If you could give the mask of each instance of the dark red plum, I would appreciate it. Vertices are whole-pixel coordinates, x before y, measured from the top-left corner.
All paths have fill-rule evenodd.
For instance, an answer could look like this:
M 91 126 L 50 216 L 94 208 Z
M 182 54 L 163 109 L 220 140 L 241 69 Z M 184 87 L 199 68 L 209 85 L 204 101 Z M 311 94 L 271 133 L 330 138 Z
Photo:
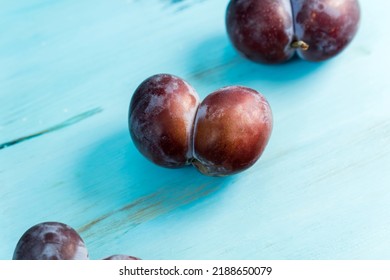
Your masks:
M 312 0 L 308 1 L 296 0 L 292 0 L 293 5 L 295 29 L 295 35 L 298 41 L 305 42 L 309 47 L 306 51 L 298 48 L 297 52 L 299 56 L 306 60 L 315 61 L 321 61 L 333 57 L 341 52 L 353 39 L 357 31 L 360 18 L 360 9 L 357 0 Z
M 290 47 L 294 35 L 292 16 L 291 5 L 289 0 L 241 0 L 233 1 L 229 3 L 227 10 L 226 19 L 227 32 L 233 44 L 239 52 L 248 58 L 256 62 L 273 63 L 281 62 L 289 59 L 294 53 L 294 49 Z
M 145 80 L 137 89 L 132 98 L 130 105 L 129 122 L 130 134 L 136 146 L 142 154 L 157 164 L 166 167 L 181 167 L 191 163 L 203 174 L 211 176 L 223 176 L 238 173 L 252 166 L 259 158 L 268 142 L 272 128 L 272 115 L 270 106 L 263 95 L 252 89 L 241 86 L 231 86 L 220 89 L 212 93 L 199 105 L 198 97 L 192 87 L 178 77 L 166 74 L 159 74 Z
M 174 168 L 181 167 L 187 164 L 192 157 L 192 129 L 196 111 L 199 103 L 199 97 L 193 88 L 186 82 L 182 79 L 173 75 L 165 74 L 159 74 L 146 79 L 136 90 L 131 99 L 129 114 L 129 128 L 132 139 L 135 145 L 142 154 L 147 158 L 160 166 Z
M 14 260 L 84 260 L 88 259 L 88 253 L 84 242 L 77 232 L 72 228 L 65 224 L 57 222 L 45 222 L 36 225 L 27 230 L 22 236 L 16 246 L 13 257 Z
M 355 36 L 360 20 L 360 8 L 357 0 L 231 0 L 226 10 L 226 26 L 228 35 L 235 48 L 246 57 L 256 62 L 271 63 L 278 63 L 286 61 L 291 58 L 296 51 L 301 58 L 311 61 L 322 61 L 335 56 L 345 49 Z
M 112 255 L 103 259 L 104 260 L 140 260 L 142 259 L 132 256 L 120 254 L 115 254 L 117 255 Z
M 259 158 L 263 152 L 267 144 L 271 134 L 273 122 L 271 109 L 265 97 L 255 90 L 246 87 L 238 86 L 231 86 L 217 90 L 206 97 L 200 105 L 196 116 L 194 128 L 194 158 L 193 165 L 202 173 L 206 175 L 217 176 L 222 176 L 234 174 L 242 171 L 253 165 Z

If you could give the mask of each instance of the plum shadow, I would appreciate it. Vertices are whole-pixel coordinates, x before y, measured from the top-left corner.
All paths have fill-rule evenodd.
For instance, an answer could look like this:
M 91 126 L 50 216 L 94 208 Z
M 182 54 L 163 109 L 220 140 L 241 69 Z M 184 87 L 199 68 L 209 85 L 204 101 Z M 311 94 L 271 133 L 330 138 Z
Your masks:
M 290 60 L 284 63 L 278 64 L 262 64 L 253 62 L 245 58 L 235 50 L 228 38 L 226 34 L 217 34 L 206 39 L 198 45 L 189 53 L 188 64 L 190 73 L 188 78 L 190 82 L 208 87 L 210 85 L 221 87 L 222 86 L 235 84 L 240 85 L 244 85 L 251 82 L 278 83 L 298 82 L 307 78 L 322 66 L 324 62 L 309 62 L 301 59 L 295 56 Z
M 85 238 L 103 232 L 116 235 L 128 231 L 133 227 L 173 211 L 178 208 L 192 206 L 216 193 L 238 179 L 238 175 L 229 177 L 218 178 L 205 176 L 201 174 L 194 168 L 190 166 L 179 169 L 169 169 L 157 166 L 143 157 L 134 146 L 127 130 L 122 130 L 113 134 L 91 147 L 91 151 L 83 158 L 78 166 L 78 179 L 80 187 L 79 191 L 90 206 L 88 217 L 94 217 L 77 229 Z

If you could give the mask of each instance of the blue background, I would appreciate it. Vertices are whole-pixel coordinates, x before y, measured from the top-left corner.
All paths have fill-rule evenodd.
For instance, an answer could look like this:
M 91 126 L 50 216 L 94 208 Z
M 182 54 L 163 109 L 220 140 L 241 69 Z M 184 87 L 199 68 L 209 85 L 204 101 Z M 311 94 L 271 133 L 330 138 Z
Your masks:
M 144 259 L 390 259 L 390 79 L 388 74 L 390 37 L 388 33 L 390 2 L 361 0 L 362 19 L 359 31 L 353 42 L 341 55 L 322 63 L 311 63 L 297 59 L 281 65 L 269 66 L 252 63 L 239 56 L 227 39 L 224 23 L 227 0 L 187 1 L 150 0 L 82 1 L 10 1 L 0 0 L 0 143 L 5 143 L 0 150 L 0 259 L 11 259 L 17 240 L 30 226 L 43 221 L 61 221 L 76 228 L 86 243 L 93 260 L 117 253 L 134 255 Z M 266 96 L 274 112 L 274 129 L 270 142 L 260 160 L 251 168 L 240 174 L 225 178 L 204 177 L 193 168 L 169 170 L 154 165 L 141 156 L 130 139 L 127 127 L 128 104 L 135 89 L 146 77 L 163 72 L 180 76 L 194 86 L 202 98 L 219 87 L 238 84 L 254 88 Z

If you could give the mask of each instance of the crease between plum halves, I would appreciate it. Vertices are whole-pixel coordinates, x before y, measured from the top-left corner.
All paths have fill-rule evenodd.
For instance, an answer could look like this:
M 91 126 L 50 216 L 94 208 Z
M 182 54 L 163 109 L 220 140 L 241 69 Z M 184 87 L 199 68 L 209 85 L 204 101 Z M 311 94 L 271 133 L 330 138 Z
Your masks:
M 255 62 L 268 63 L 279 63 L 289 60 L 295 53 L 303 59 L 311 61 L 322 61 L 335 56 L 344 50 L 354 38 L 359 26 L 360 16 L 360 8 L 357 0 L 231 0 L 226 11 L 226 27 L 228 35 L 233 45 L 242 55 Z
M 170 168 L 181 167 L 191 164 L 203 174 L 211 176 L 225 176 L 240 172 L 252 166 L 259 159 L 265 148 L 272 132 L 272 113 L 269 104 L 263 95 L 252 89 L 241 86 L 231 86 L 220 89 L 210 94 L 200 104 L 198 95 L 190 85 L 179 77 L 167 74 L 159 74 L 146 79 L 136 90 L 131 100 L 129 112 L 129 126 L 130 134 L 137 149 L 147 158 L 158 165 Z

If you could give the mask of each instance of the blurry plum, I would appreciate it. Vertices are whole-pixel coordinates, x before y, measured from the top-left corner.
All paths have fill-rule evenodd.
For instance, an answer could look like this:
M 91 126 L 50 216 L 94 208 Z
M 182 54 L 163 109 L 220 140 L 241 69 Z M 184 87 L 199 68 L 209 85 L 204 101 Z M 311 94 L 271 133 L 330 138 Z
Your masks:
M 115 254 L 117 255 L 112 255 L 103 259 L 104 260 L 141 260 L 141 259 L 136 257 L 122 254 Z
M 359 25 L 360 17 L 360 8 L 357 0 L 230 0 L 226 12 L 226 27 L 229 38 L 236 49 L 247 58 L 256 62 L 271 63 L 279 63 L 289 60 L 295 52 L 303 59 L 313 61 L 322 61 L 335 56 L 345 49 L 355 36 Z
M 24 233 L 18 242 L 15 249 L 13 257 L 14 260 L 84 260 L 88 259 L 88 253 L 84 242 L 78 233 L 71 227 L 65 224 L 57 222 L 45 222 L 33 226 Z

